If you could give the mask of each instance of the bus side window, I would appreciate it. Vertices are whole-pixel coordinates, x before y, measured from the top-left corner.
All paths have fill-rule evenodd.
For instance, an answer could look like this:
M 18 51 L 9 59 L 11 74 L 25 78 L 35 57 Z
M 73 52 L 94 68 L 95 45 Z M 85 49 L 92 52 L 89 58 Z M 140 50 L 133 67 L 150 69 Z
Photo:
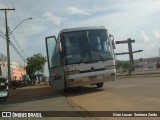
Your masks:
M 53 50 L 52 61 L 52 67 L 56 67 L 61 66 L 60 54 L 59 47 L 60 46 L 56 45 L 54 51 Z

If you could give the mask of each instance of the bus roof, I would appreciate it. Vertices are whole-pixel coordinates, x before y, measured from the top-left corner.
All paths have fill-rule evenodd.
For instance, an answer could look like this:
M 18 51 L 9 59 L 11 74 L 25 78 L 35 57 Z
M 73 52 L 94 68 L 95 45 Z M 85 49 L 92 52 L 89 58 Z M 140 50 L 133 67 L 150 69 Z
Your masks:
M 94 27 L 84 27 L 70 28 L 64 29 L 60 31 L 60 33 L 69 32 L 79 31 L 88 30 L 96 30 L 107 29 L 103 26 L 98 26 Z

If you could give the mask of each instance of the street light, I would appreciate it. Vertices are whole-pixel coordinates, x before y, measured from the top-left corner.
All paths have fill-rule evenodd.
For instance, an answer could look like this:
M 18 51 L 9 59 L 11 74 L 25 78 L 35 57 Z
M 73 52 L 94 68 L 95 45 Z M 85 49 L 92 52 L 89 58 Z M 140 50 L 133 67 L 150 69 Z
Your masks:
M 29 18 L 22 20 L 10 33 L 9 34 L 9 35 L 13 33 L 11 32 L 15 32 L 13 31 L 23 22 L 27 20 L 31 20 L 33 18 Z
M 31 20 L 33 18 L 28 18 L 23 20 L 10 32 L 8 31 L 7 18 L 6 19 L 6 36 L 7 50 L 7 56 L 8 60 L 7 58 L 8 68 L 8 80 L 11 80 L 11 76 L 10 63 L 10 57 L 9 44 L 10 44 L 9 35 L 11 35 L 18 26 L 22 23 L 27 20 Z

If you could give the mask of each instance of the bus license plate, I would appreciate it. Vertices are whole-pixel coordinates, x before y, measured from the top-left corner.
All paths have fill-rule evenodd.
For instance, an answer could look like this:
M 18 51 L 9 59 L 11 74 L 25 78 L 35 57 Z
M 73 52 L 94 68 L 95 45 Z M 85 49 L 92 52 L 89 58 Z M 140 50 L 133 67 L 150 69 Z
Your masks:
M 96 80 L 97 78 L 97 76 L 91 76 L 90 75 L 89 80 Z

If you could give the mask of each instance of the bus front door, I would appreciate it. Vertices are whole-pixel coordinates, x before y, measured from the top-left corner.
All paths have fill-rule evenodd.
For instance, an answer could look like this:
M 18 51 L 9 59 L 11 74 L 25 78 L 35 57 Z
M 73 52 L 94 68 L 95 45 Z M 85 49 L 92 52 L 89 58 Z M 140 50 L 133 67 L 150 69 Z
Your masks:
M 65 88 L 64 73 L 64 72 L 61 60 L 60 51 L 59 44 L 58 44 L 55 36 L 49 36 L 51 37 L 47 37 L 45 38 L 46 42 L 47 59 L 48 61 L 49 73 L 51 86 L 55 89 L 63 89 Z

